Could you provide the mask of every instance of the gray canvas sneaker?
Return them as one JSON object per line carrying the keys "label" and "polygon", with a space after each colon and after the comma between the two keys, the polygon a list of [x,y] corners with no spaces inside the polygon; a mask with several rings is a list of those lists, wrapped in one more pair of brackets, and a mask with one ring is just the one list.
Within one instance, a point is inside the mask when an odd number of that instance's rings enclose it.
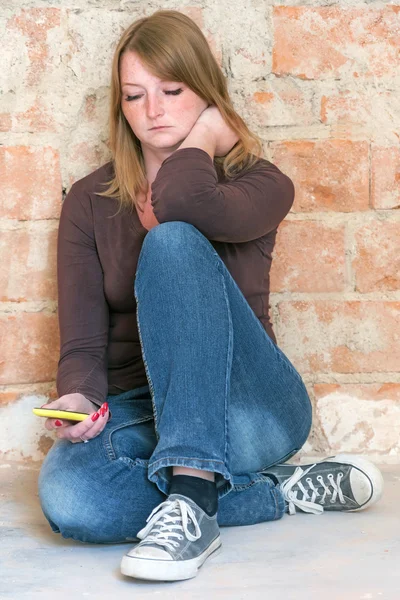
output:
{"label": "gray canvas sneaker", "polygon": [[366,459],[357,455],[345,454],[328,457],[323,461],[309,465],[278,464],[262,472],[266,475],[271,474],[277,478],[280,488],[287,503],[286,510],[291,516],[298,510],[309,513],[320,514],[326,511],[357,511],[362,510],[378,501],[382,495],[383,489],[383,478],[379,469],[372,463]]}
{"label": "gray canvas sneaker", "polygon": [[121,567],[122,574],[136,578],[148,580],[171,581],[188,579],[196,576],[199,569],[208,557],[219,549],[221,545],[220,533],[217,521],[217,514],[211,517],[205,513],[192,499],[180,494],[170,494],[166,500],[154,508],[147,519],[147,525],[137,533],[137,537],[142,540],[139,544],[135,546],[122,558]]}

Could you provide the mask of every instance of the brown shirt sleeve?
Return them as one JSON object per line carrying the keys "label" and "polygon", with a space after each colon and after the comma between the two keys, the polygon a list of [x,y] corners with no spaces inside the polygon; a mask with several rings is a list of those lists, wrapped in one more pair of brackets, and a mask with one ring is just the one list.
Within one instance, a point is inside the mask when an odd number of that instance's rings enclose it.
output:
{"label": "brown shirt sleeve", "polygon": [[183,148],[176,151],[163,162],[152,185],[152,194],[151,201],[156,218],[161,223],[167,221],[184,221],[193,225],[198,229],[210,240],[232,243],[245,242],[259,238],[276,228],[288,213],[294,201],[295,191],[292,180],[266,159],[261,159],[249,170],[228,183],[219,183],[214,163],[208,153],[198,148]]}
{"label": "brown shirt sleeve", "polygon": [[105,400],[108,388],[107,377],[107,352],[109,317],[109,312],[103,289],[103,274],[95,244],[92,209],[89,195],[79,192],[75,195],[73,186],[64,201],[61,211],[58,234],[57,274],[58,284],[58,311],[61,345],[57,376],[57,390],[59,396],[76,392],[81,393],[97,405],[101,405]]}

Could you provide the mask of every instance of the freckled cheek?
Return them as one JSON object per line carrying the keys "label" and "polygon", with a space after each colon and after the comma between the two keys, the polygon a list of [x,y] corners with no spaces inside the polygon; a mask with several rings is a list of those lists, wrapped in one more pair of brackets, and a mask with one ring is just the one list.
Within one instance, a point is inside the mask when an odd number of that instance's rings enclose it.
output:
{"label": "freckled cheek", "polygon": [[123,113],[125,117],[132,129],[136,129],[140,128],[140,124],[141,120],[138,114],[138,111],[133,108],[135,107],[124,107],[123,109]]}
{"label": "freckled cheek", "polygon": [[181,99],[180,103],[174,107],[174,111],[175,115],[179,117],[179,121],[183,124],[187,125],[192,126],[202,112],[203,108],[196,99],[190,98],[185,99]]}
{"label": "freckled cheek", "polygon": [[181,99],[179,108],[182,110],[187,111],[193,111],[196,107],[196,102],[193,98],[187,97]]}

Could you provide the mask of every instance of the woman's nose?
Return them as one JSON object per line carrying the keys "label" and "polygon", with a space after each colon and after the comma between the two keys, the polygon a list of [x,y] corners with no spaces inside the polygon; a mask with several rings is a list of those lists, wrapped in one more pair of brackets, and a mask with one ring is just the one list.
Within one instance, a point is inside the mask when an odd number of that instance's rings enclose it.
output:
{"label": "woman's nose", "polygon": [[164,110],[163,109],[163,104],[162,99],[156,96],[148,96],[146,105],[147,111],[147,116],[150,118],[154,119],[163,114]]}

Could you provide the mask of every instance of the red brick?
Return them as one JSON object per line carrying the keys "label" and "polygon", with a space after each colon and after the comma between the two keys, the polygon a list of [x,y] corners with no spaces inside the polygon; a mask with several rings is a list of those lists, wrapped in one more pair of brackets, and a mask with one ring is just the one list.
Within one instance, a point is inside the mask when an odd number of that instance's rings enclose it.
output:
{"label": "red brick", "polygon": [[339,211],[344,212],[369,210],[369,172],[368,143],[363,141],[339,140],[307,141],[300,140],[270,144],[273,152],[273,162],[292,179],[295,185],[295,200],[292,208],[293,212]]}
{"label": "red brick", "polygon": [[400,14],[397,7],[391,6],[376,9],[361,7],[324,7],[278,6],[273,8],[274,45],[272,72],[280,76],[290,74],[303,79],[354,77],[378,77],[388,76],[392,79],[399,71],[399,58],[398,54],[399,38],[395,33],[400,27]]}
{"label": "red brick", "polygon": [[257,88],[253,91],[252,89],[246,90],[244,110],[252,120],[260,126],[297,125],[300,123],[304,126],[314,124],[316,120],[313,107],[310,91],[299,89],[295,82],[287,78],[284,79],[276,78],[272,81],[265,81],[256,84]]}
{"label": "red brick", "polygon": [[376,401],[389,399],[390,400],[400,401],[400,383],[373,383],[372,384],[358,383],[351,384],[345,383],[324,383],[314,384],[313,389],[314,394],[317,399],[322,398],[332,393],[337,392],[359,398],[363,400]]}
{"label": "red brick", "polygon": [[0,132],[7,132],[11,130],[11,123],[12,123],[11,119],[11,115],[8,113],[0,113]]}
{"label": "red brick", "polygon": [[29,60],[29,64],[26,83],[30,86],[38,83],[42,75],[48,67],[49,47],[47,37],[49,30],[60,26],[60,9],[48,7],[50,8],[37,8],[23,9],[13,16],[7,24],[7,28],[17,31],[24,36]]}
{"label": "red brick", "polygon": [[17,401],[21,398],[22,394],[17,392],[13,392],[9,391],[10,392],[0,392],[0,406],[10,404]]}
{"label": "red brick", "polygon": [[319,301],[286,301],[278,303],[279,321],[277,332],[278,342],[301,373],[329,373],[398,372],[400,368],[400,346],[398,342],[398,324],[400,320],[400,302],[357,301],[341,302],[323,300]]}
{"label": "red brick", "polygon": [[[55,382],[54,385],[42,384],[32,384],[27,390],[27,386],[13,386],[12,390],[4,391],[0,391],[0,406],[20,401],[24,396],[45,396],[50,402],[58,397]],[[45,399],[42,403],[43,404],[47,403]]]}
{"label": "red brick", "polygon": [[260,104],[267,105],[274,99],[274,94],[270,92],[256,92],[253,94],[253,98],[255,102]]}
{"label": "red brick", "polygon": [[2,175],[2,186],[0,192],[0,217],[12,219],[31,220],[58,218],[61,207],[62,187],[58,152],[50,147],[43,148],[20,146],[0,147],[0,171]]}
{"label": "red brick", "polygon": [[344,226],[331,226],[324,223],[312,221],[285,221],[279,226],[271,269],[271,276],[270,283],[272,292],[290,291],[295,292],[326,292],[343,291],[345,284],[344,260],[345,256],[344,235]]}
{"label": "red brick", "polygon": [[355,273],[356,290],[360,292],[385,291],[394,291],[400,289],[400,222],[375,221],[361,225],[355,233],[356,247],[356,258],[352,261],[352,266]]}
{"label": "red brick", "polygon": [[13,128],[14,131],[28,131],[33,133],[38,132],[57,132],[57,125],[54,117],[41,99],[37,99],[33,105],[31,105],[29,109],[24,112],[16,113],[14,117],[15,125]]}
{"label": "red brick", "polygon": [[22,112],[15,112],[13,113],[0,115],[0,131],[6,132],[11,131],[16,133],[27,132],[31,133],[56,132],[58,128],[56,121],[53,115],[46,106],[42,98],[37,98],[33,104],[26,110]]}
{"label": "red brick", "polygon": [[400,150],[398,145],[391,147],[386,147],[372,146],[371,152],[372,156],[371,183],[371,195],[372,205],[377,209],[383,209],[400,208]]}
{"label": "red brick", "polygon": [[105,144],[99,143],[97,144],[85,141],[71,145],[68,150],[68,165],[69,187],[76,181],[92,172],[110,160],[110,153],[108,148]]}
{"label": "red brick", "polygon": [[371,133],[369,137],[376,137],[375,132],[385,131],[387,139],[391,137],[396,139],[400,136],[396,131],[396,126],[391,132],[391,123],[397,123],[400,117],[398,93],[391,90],[380,90],[371,84],[349,90],[336,90],[321,96],[320,120],[330,126],[330,133],[332,138],[349,139],[360,137],[365,137],[367,133]]}
{"label": "red brick", "polygon": [[0,359],[0,384],[6,385],[36,382],[47,382],[55,379],[59,355],[58,319],[56,314],[42,313],[22,313],[0,316],[0,346],[2,350],[2,355]]}
{"label": "red brick", "polygon": [[56,258],[57,230],[49,231],[31,230],[14,230],[12,231],[2,231],[0,241],[0,245],[2,260],[2,268],[0,272],[0,300],[20,302],[25,301],[56,300],[57,294],[56,269]]}
{"label": "red brick", "polygon": [[86,96],[85,100],[85,104],[84,115],[88,121],[93,121],[95,120],[96,112],[98,104],[98,98],[96,94],[90,94]]}

